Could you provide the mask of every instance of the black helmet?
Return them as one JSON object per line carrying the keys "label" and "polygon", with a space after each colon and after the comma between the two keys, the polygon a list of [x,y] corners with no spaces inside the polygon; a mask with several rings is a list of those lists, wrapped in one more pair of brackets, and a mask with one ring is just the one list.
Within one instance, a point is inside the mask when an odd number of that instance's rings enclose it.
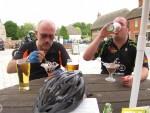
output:
{"label": "black helmet", "polygon": [[54,76],[50,79],[46,81],[44,85],[40,90],[39,94],[34,107],[34,113],[67,113],[75,109],[81,102],[83,98],[85,90],[85,86],[84,81],[82,75],[83,74],[79,71],[75,71],[77,72],[63,72],[59,74]]}

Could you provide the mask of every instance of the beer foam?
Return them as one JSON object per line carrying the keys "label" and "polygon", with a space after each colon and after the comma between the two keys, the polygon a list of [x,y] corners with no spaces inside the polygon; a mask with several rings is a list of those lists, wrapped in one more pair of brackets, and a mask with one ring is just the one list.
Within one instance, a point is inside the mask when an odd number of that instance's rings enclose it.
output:
{"label": "beer foam", "polygon": [[78,64],[80,63],[76,62],[71,61],[73,62],[68,62],[67,65],[80,65]]}
{"label": "beer foam", "polygon": [[17,60],[16,61],[17,64],[21,64],[28,63],[26,61],[22,59],[19,59]]}

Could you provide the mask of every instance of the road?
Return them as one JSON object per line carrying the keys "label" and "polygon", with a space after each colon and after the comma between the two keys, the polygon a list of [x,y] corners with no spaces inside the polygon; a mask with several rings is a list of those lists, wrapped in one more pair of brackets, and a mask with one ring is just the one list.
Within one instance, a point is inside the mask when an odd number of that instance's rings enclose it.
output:
{"label": "road", "polygon": [[[11,58],[11,54],[13,50],[14,49],[5,49],[5,51],[0,51],[0,89],[1,89],[12,86],[13,85],[18,84],[18,78],[16,73],[12,74],[8,74],[6,71],[6,68],[8,63]],[[83,60],[82,56],[84,51],[87,46],[85,45],[80,45],[80,55],[77,56],[73,55],[70,54],[71,58],[75,59],[74,58],[80,59],[79,60],[79,68],[82,72],[84,74],[89,74],[91,73],[96,74],[100,73],[101,69],[100,70],[101,64],[99,62],[101,61],[97,60],[93,61],[88,61],[88,62]],[[149,50],[150,48],[146,48],[146,53],[148,57],[149,61],[149,66],[150,64],[150,52]]]}
{"label": "road", "polygon": [[0,51],[0,89],[11,86],[17,84],[17,81],[18,79],[16,74],[7,74],[6,69],[8,63],[11,58],[12,49],[5,49],[5,51]]}

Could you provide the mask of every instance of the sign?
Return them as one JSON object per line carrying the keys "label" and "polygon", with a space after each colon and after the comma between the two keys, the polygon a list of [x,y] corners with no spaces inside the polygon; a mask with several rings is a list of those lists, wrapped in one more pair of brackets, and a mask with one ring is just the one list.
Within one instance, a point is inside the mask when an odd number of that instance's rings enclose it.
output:
{"label": "sign", "polygon": [[141,107],[129,108],[122,108],[122,113],[150,113],[150,107],[148,106],[143,106],[145,107]]}

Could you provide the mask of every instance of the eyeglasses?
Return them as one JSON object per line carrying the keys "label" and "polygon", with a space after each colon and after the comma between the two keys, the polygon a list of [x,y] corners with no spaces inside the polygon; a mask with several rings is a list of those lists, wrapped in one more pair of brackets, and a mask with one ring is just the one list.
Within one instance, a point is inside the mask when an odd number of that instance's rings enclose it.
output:
{"label": "eyeglasses", "polygon": [[50,39],[54,39],[54,35],[53,34],[41,33],[40,32],[40,36],[44,39],[46,39],[48,37]]}

